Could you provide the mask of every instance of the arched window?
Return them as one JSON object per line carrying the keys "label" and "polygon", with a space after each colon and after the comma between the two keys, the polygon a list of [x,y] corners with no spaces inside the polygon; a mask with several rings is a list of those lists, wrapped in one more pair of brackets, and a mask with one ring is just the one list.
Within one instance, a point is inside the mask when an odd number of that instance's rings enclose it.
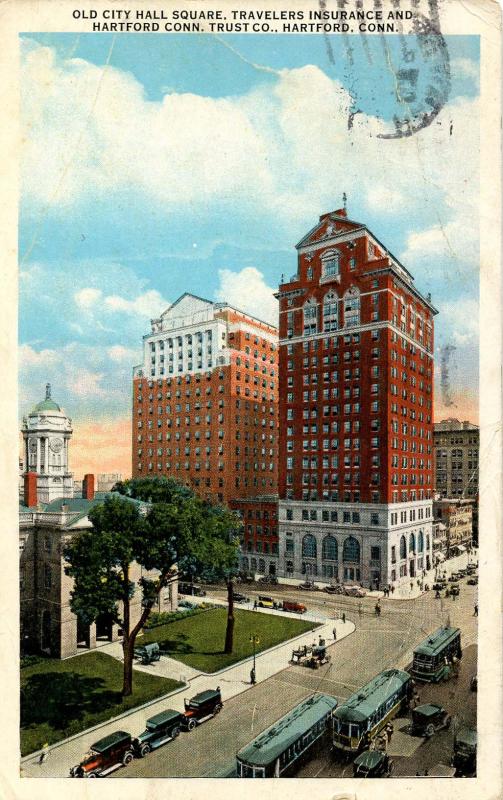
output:
{"label": "arched window", "polygon": [[406,556],[406,541],[405,536],[402,535],[400,539],[400,558],[405,560]]}
{"label": "arched window", "polygon": [[359,291],[356,287],[352,287],[344,294],[344,323],[346,327],[352,327],[360,324],[360,295]]}
{"label": "arched window", "polygon": [[327,536],[323,539],[322,546],[322,559],[325,560],[338,561],[338,551],[337,540],[332,536]]}
{"label": "arched window", "polygon": [[424,549],[424,538],[422,529],[420,529],[418,536],[418,553],[422,553]]}
{"label": "arched window", "polygon": [[360,546],[358,541],[354,537],[350,536],[344,541],[343,550],[343,562],[353,562],[360,563]]}
{"label": "arched window", "polygon": [[302,556],[308,558],[316,558],[317,552],[316,538],[311,534],[307,534],[303,537],[302,544]]}
{"label": "arched window", "polygon": [[330,292],[325,296],[323,304],[323,327],[324,331],[333,331],[338,329],[338,299],[336,293]]}
{"label": "arched window", "polygon": [[428,533],[426,536],[426,549],[428,553],[430,550],[430,537]]}
{"label": "arched window", "polygon": [[309,299],[304,305],[303,309],[304,321],[304,335],[312,334],[317,332],[317,304],[313,299]]}
{"label": "arched window", "polygon": [[415,554],[415,537],[414,533],[411,533],[409,537],[409,550],[411,554]]}
{"label": "arched window", "polygon": [[340,274],[340,255],[338,251],[334,250],[330,250],[322,255],[322,278],[337,278]]}

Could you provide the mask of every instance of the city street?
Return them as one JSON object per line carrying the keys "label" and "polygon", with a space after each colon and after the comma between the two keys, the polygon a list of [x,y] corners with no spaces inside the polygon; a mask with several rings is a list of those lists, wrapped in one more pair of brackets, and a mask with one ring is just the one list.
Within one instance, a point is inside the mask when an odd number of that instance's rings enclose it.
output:
{"label": "city street", "polygon": [[[234,775],[236,751],[313,691],[324,691],[342,700],[380,671],[392,667],[405,667],[410,663],[413,648],[441,624],[449,622],[462,630],[463,648],[469,649],[457,687],[451,682],[445,685],[420,688],[421,703],[438,698],[452,712],[467,705],[470,709],[469,722],[474,718],[476,696],[465,688],[465,683],[475,671],[476,618],[472,615],[476,587],[468,586],[465,580],[460,582],[461,594],[456,600],[436,600],[432,591],[411,601],[381,600],[382,612],[380,619],[374,616],[375,598],[332,597],[320,592],[303,592],[296,589],[286,590],[284,586],[269,587],[261,592],[286,598],[292,596],[302,601],[311,609],[334,615],[344,612],[356,626],[355,632],[329,648],[332,659],[330,664],[314,672],[305,667],[291,666],[226,702],[220,715],[151,754],[143,760],[136,760],[127,769],[116,772],[116,777],[221,777]],[[452,734],[440,733],[424,746],[421,740],[406,736],[408,751],[413,758],[396,758],[397,775],[410,775],[441,762],[448,763]],[[308,777],[338,775],[343,774],[327,753],[308,763],[298,775]],[[211,593],[219,597],[219,589]],[[186,742],[190,735],[190,751]],[[360,602],[362,614],[357,613]]]}

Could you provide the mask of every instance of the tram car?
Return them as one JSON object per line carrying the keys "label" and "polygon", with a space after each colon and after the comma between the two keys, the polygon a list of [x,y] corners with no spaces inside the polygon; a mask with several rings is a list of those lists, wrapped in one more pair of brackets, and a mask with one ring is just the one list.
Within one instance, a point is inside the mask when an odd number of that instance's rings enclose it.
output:
{"label": "tram car", "polygon": [[437,682],[450,676],[449,664],[453,662],[453,658],[460,659],[462,655],[461,640],[461,633],[459,628],[441,627],[433,633],[414,650],[412,665],[410,671],[414,679],[426,682]]}
{"label": "tram car", "polygon": [[351,696],[333,712],[333,743],[338,753],[355,754],[368,747],[373,739],[394,716],[407,706],[411,690],[411,678],[410,673],[396,669],[389,669],[380,673]]}
{"label": "tram car", "polygon": [[323,694],[315,694],[303,701],[259,735],[237,753],[237,776],[241,778],[255,778],[284,777],[295,772],[308,757],[317,744],[321,744],[330,731],[330,721],[337,704],[336,698]]}

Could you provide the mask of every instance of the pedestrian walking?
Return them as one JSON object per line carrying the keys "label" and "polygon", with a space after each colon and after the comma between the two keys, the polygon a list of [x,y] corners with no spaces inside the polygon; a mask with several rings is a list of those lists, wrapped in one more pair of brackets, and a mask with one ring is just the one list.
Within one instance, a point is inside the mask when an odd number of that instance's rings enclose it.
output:
{"label": "pedestrian walking", "polygon": [[258,606],[256,598],[254,601],[253,608],[255,610],[257,610]]}
{"label": "pedestrian walking", "polygon": [[358,613],[360,618],[363,612],[362,604],[363,603],[359,602],[358,607]]}
{"label": "pedestrian walking", "polygon": [[410,584],[410,589],[412,592],[413,588],[413,581],[411,581]]}
{"label": "pedestrian walking", "polygon": [[391,593],[394,594],[395,588],[393,584],[391,586]]}
{"label": "pedestrian walking", "polygon": [[473,616],[478,616],[478,604],[475,604],[474,607],[474,611]]}
{"label": "pedestrian walking", "polygon": [[251,685],[255,685],[256,683],[256,673],[254,668],[252,668],[250,672],[250,681]]}
{"label": "pedestrian walking", "polygon": [[394,730],[394,728],[391,722],[390,721],[386,726],[386,728],[385,728],[388,744],[392,741],[391,740]]}
{"label": "pedestrian walking", "polygon": [[39,765],[42,765],[47,760],[49,753],[49,745],[46,741],[43,746],[42,750],[39,757]]}
{"label": "pedestrian walking", "polygon": [[345,624],[346,618],[345,612],[343,612],[342,615],[342,620],[343,624]]}
{"label": "pedestrian walking", "polygon": [[335,642],[337,638],[337,633],[336,628],[334,625],[333,632],[333,636],[334,642]]}

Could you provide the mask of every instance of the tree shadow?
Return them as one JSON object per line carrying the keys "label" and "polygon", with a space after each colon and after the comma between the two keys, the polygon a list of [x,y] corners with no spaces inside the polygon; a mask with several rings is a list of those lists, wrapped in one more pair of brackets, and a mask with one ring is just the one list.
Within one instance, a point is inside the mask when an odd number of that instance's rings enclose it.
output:
{"label": "tree shadow", "polygon": [[64,730],[73,722],[83,719],[86,714],[98,711],[104,711],[109,707],[120,704],[122,700],[121,691],[103,690],[106,681],[98,677],[87,677],[75,672],[62,673],[58,672],[49,672],[31,675],[21,689],[21,727],[26,728],[45,723],[55,729]]}
{"label": "tree shadow", "polygon": [[178,654],[188,654],[196,652],[191,644],[188,643],[188,636],[182,633],[173,639],[159,638],[158,642],[161,650],[167,655]]}

